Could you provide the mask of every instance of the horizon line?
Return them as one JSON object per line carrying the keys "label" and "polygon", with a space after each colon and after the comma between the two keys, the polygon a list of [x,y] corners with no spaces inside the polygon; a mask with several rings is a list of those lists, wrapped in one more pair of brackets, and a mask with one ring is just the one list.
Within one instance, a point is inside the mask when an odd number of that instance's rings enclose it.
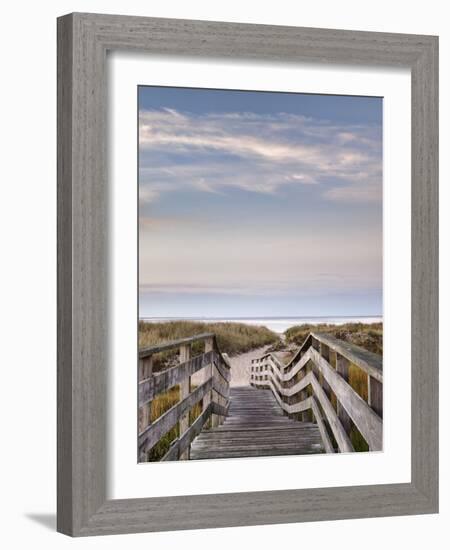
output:
{"label": "horizon line", "polygon": [[260,316],[256,315],[252,316],[221,316],[217,317],[199,316],[139,316],[139,319],[152,319],[197,320],[205,319],[210,320],[237,319],[303,319],[309,319],[346,318],[355,318],[359,317],[364,318],[378,317],[383,318],[383,314],[366,314],[344,315],[335,314],[337,315],[320,315],[322,316],[315,315],[293,316]]}

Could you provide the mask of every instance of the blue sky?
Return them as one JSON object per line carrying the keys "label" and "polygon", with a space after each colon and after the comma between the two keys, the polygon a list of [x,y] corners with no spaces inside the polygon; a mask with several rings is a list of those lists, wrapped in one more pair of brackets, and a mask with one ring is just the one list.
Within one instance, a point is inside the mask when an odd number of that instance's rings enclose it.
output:
{"label": "blue sky", "polygon": [[382,98],[151,87],[139,87],[139,294],[140,317],[208,317],[380,315],[382,308]]}

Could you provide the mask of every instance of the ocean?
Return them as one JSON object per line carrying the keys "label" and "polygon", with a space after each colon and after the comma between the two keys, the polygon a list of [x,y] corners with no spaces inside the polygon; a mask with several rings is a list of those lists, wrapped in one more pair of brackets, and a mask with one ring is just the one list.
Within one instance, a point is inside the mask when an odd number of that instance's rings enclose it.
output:
{"label": "ocean", "polygon": [[306,323],[311,324],[320,324],[324,323],[333,324],[340,324],[361,322],[362,323],[375,323],[382,322],[382,316],[351,316],[339,317],[251,317],[221,318],[148,318],[144,317],[140,318],[141,321],[150,322],[156,322],[182,320],[205,322],[237,322],[252,325],[261,326],[265,326],[274,332],[281,334],[290,327]]}

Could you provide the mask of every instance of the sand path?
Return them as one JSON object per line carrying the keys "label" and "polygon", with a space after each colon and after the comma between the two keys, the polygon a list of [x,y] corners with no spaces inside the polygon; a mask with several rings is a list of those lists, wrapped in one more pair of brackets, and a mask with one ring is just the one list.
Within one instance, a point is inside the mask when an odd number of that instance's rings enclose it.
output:
{"label": "sand path", "polygon": [[230,386],[248,386],[250,382],[250,372],[251,360],[261,356],[270,346],[265,346],[260,348],[229,358],[231,365],[231,375]]}

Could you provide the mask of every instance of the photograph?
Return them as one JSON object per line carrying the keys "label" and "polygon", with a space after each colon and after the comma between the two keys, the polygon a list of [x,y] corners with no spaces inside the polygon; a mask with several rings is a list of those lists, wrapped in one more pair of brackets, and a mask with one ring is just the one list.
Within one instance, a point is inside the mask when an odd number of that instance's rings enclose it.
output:
{"label": "photograph", "polygon": [[139,305],[139,370],[138,461],[142,462],[233,458],[382,450],[383,352],[383,175],[382,164],[383,98],[276,92],[138,86]]}
{"label": "photograph", "polygon": [[450,535],[449,440],[450,400],[439,398],[450,382],[450,369],[439,367],[439,357],[447,357],[450,293],[450,214],[450,165],[447,97],[450,90],[450,28],[444,2],[408,2],[407,18],[403,4],[382,0],[369,7],[355,0],[310,2],[217,2],[170,0],[166,1],[10,2],[2,6],[3,74],[1,127],[4,133],[2,222],[2,373],[3,511],[2,536],[5,548],[59,550],[132,550],[155,544],[164,549],[270,550],[293,541],[311,549],[386,550],[398,539],[407,550],[440,549]]}

